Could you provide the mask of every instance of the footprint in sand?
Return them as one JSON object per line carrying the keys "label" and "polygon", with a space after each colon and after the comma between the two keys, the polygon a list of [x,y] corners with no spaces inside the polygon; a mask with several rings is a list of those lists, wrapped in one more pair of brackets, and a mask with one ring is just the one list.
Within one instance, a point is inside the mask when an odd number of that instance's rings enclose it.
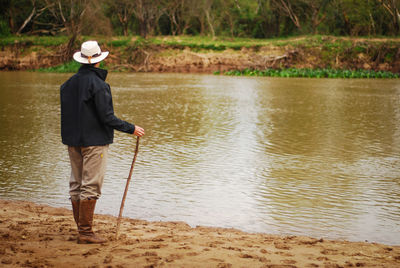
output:
{"label": "footprint in sand", "polygon": [[157,252],[153,252],[155,251],[151,252],[146,252],[141,255],[143,256],[158,256]]}
{"label": "footprint in sand", "polygon": [[249,254],[243,253],[242,253],[238,255],[240,258],[253,258],[255,257]]}
{"label": "footprint in sand", "polygon": [[188,250],[193,249],[191,247],[187,246],[181,246],[176,249],[181,250]]}
{"label": "footprint in sand", "polygon": [[228,263],[222,263],[224,262],[220,263],[217,265],[217,268],[231,268],[232,266],[232,264]]}
{"label": "footprint in sand", "polygon": [[258,257],[258,259],[260,262],[267,263],[271,262],[271,260],[266,259],[268,258],[262,257]]}
{"label": "footprint in sand", "polygon": [[330,249],[325,249],[321,251],[321,254],[326,255],[334,255],[338,254],[338,250]]}
{"label": "footprint in sand", "polygon": [[147,257],[145,258],[147,262],[152,262],[156,263],[153,265],[156,265],[158,261],[159,261],[163,258],[156,256],[150,256],[152,257]]}
{"label": "footprint in sand", "polygon": [[162,258],[158,256],[157,252],[146,252],[142,254],[143,257],[147,257],[145,258],[147,262],[152,262],[156,263],[160,260],[162,259]]}
{"label": "footprint in sand", "polygon": [[213,248],[217,248],[219,243],[213,242],[209,243],[208,242],[207,246]]}
{"label": "footprint in sand", "polygon": [[91,255],[95,255],[99,253],[101,251],[97,248],[92,248],[94,249],[91,249],[88,251],[82,254],[82,255],[86,257]]}
{"label": "footprint in sand", "polygon": [[235,247],[230,246],[228,247],[221,247],[224,249],[230,250],[237,251],[241,252],[242,250],[242,249]]}
{"label": "footprint in sand", "polygon": [[6,259],[2,259],[1,262],[3,264],[8,264],[6,265],[12,264],[12,259],[8,258],[4,258]]}
{"label": "footprint in sand", "polygon": [[115,254],[126,253],[130,252],[133,250],[122,248],[115,248],[117,249],[112,249],[111,252]]}
{"label": "footprint in sand", "polygon": [[47,236],[39,240],[42,241],[51,241],[55,239],[53,237],[49,237]]}
{"label": "footprint in sand", "polygon": [[27,221],[18,221],[16,222],[20,225],[26,225],[31,224]]}
{"label": "footprint in sand", "polygon": [[110,264],[112,262],[113,256],[110,254],[106,256],[103,262],[105,264]]}
{"label": "footprint in sand", "polygon": [[164,248],[168,246],[167,244],[156,244],[154,245],[144,245],[139,247],[139,248],[144,249],[157,249]]}
{"label": "footprint in sand", "polygon": [[279,251],[274,254],[277,254],[281,256],[289,257],[293,257],[294,255],[288,252]]}
{"label": "footprint in sand", "polygon": [[123,242],[121,243],[124,245],[132,246],[132,245],[140,243],[139,240],[135,239],[137,240],[128,239]]}
{"label": "footprint in sand", "polygon": [[155,242],[162,242],[165,240],[162,238],[154,238],[150,241]]}
{"label": "footprint in sand", "polygon": [[17,247],[13,246],[15,245],[10,245],[10,250],[15,253],[18,251]]}
{"label": "footprint in sand", "polygon": [[283,250],[289,250],[292,248],[290,247],[284,243],[278,242],[274,242],[274,244],[275,248]]}
{"label": "footprint in sand", "polygon": [[284,264],[293,265],[291,264],[296,264],[296,261],[294,260],[282,260],[281,262]]}
{"label": "footprint in sand", "polygon": [[131,255],[124,257],[127,259],[135,259],[142,256],[142,254],[138,253],[134,253],[136,254],[129,254]]}
{"label": "footprint in sand", "polygon": [[172,262],[176,260],[182,259],[183,257],[183,255],[181,254],[171,254],[164,260],[167,262]]}
{"label": "footprint in sand", "polygon": [[224,262],[224,260],[223,259],[213,258],[208,259],[213,261],[220,262]]}

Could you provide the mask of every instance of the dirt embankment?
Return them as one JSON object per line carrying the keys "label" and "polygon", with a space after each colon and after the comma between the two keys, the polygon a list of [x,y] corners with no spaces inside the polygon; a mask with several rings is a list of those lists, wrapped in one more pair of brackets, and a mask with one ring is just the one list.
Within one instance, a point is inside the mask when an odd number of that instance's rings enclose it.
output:
{"label": "dirt embankment", "polygon": [[76,240],[76,227],[70,210],[22,202],[0,200],[0,267],[7,267],[276,267],[388,267],[400,267],[400,247],[370,243],[335,241],[294,236],[279,236],[263,234],[252,234],[231,229],[200,227],[193,228],[182,222],[150,222],[124,218],[120,227],[120,238],[115,240],[116,217],[95,214],[95,230],[110,241],[102,245],[77,245]]}
{"label": "dirt embankment", "polygon": [[[362,69],[400,73],[400,39],[353,39],[326,37],[316,43],[315,39],[299,38],[279,43],[272,43],[268,45],[257,45],[231,49],[214,50],[197,47],[195,43],[191,46],[159,44],[135,45],[117,47],[102,45],[103,49],[111,52],[107,60],[107,65],[110,70],[142,72],[174,72],[211,73],[216,71],[241,70],[248,68],[262,70],[268,68],[280,69],[285,68],[319,68],[348,69],[353,70]],[[1,47],[0,56],[0,70],[27,70],[55,66],[62,63],[64,46],[38,46],[30,42],[15,42],[14,44]]]}

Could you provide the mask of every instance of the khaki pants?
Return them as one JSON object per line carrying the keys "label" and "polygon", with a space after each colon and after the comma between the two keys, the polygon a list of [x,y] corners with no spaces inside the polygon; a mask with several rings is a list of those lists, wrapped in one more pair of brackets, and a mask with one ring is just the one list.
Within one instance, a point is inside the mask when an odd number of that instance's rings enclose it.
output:
{"label": "khaki pants", "polygon": [[99,199],[106,169],[106,164],[108,152],[108,145],[103,146],[75,147],[69,146],[68,149],[71,166],[71,175],[69,183],[70,187],[70,195],[72,200]]}

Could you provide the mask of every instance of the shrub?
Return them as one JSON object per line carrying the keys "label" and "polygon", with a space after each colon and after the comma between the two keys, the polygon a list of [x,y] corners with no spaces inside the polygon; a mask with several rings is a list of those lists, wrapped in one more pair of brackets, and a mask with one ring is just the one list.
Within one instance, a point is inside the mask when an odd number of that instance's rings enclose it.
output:
{"label": "shrub", "polygon": [[308,69],[306,68],[302,69],[290,68],[288,69],[276,69],[254,70],[250,69],[238,70],[234,70],[228,71],[224,73],[225,75],[238,76],[256,76],[279,77],[294,77],[317,78],[387,78],[385,79],[399,78],[399,74],[384,71],[362,70],[347,70],[325,69]]}

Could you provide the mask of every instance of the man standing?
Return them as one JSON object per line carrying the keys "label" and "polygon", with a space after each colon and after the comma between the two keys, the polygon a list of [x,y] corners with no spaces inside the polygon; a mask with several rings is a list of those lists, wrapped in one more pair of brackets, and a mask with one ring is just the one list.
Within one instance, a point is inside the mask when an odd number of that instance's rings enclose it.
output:
{"label": "man standing", "polygon": [[69,192],[72,205],[74,218],[78,228],[78,243],[105,243],[105,239],[95,235],[92,229],[94,212],[97,199],[100,197],[106,166],[108,147],[113,141],[114,129],[141,137],[144,133],[144,129],[117,118],[114,114],[112,98],[110,87],[105,81],[107,75],[107,71],[99,68],[100,62],[108,56],[109,51],[102,51],[96,41],[88,41],[81,44],[81,50],[73,55],[74,60],[82,64],[78,72],[65,82],[60,88],[61,108],[61,131],[62,141],[68,148],[71,167],[70,188]]}

